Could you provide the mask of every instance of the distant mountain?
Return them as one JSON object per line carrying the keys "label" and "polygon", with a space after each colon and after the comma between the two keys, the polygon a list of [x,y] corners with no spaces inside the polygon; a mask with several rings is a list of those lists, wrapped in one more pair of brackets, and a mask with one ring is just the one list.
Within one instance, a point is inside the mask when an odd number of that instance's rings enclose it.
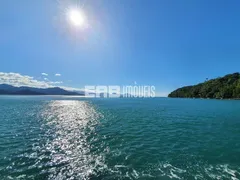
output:
{"label": "distant mountain", "polygon": [[206,82],[202,83],[192,86],[188,86],[180,88],[172,92],[168,95],[168,97],[179,98],[204,98],[225,99],[239,99],[240,97],[240,74],[238,73],[232,73],[234,74],[229,74],[223,77],[218,78],[205,81]]}
{"label": "distant mountain", "polygon": [[0,84],[0,95],[80,95],[84,96],[84,92],[78,92],[68,91],[58,87],[48,88],[38,88],[22,86],[23,87],[16,87],[11,85],[5,84]]}
{"label": "distant mountain", "polygon": [[12,92],[12,95],[47,95],[42,93],[37,92],[27,89],[23,90],[21,90],[14,92]]}
{"label": "distant mountain", "polygon": [[8,91],[4,90],[1,90],[0,88],[0,94],[8,94]]}
{"label": "distant mountain", "polygon": [[17,91],[18,88],[14,86],[6,84],[0,84],[0,90],[10,91],[12,91],[10,92]]}

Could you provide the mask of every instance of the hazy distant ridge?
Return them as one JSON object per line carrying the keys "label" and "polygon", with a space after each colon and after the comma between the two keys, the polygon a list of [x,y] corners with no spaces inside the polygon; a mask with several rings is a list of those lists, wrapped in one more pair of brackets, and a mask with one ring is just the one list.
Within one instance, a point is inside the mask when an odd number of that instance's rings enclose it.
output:
{"label": "hazy distant ridge", "polygon": [[42,88],[26,87],[24,86],[20,87],[16,87],[11,85],[5,84],[0,84],[0,95],[82,95],[83,97],[84,93],[85,92],[76,92],[68,91],[58,87],[48,88]]}

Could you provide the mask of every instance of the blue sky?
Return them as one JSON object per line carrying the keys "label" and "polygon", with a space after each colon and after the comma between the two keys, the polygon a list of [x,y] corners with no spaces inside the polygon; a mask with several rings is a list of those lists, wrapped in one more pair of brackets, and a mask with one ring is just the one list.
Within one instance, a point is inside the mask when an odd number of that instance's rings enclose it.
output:
{"label": "blue sky", "polygon": [[[236,0],[227,1],[219,0],[204,0],[198,1],[186,0],[182,1],[172,0],[87,0],[81,1],[51,0],[23,0],[19,1],[11,0],[0,0],[0,21],[1,25],[0,34],[0,55],[1,59],[0,76],[10,72],[29,77],[37,81],[54,83],[63,86],[81,88],[87,85],[133,85],[135,81],[140,85],[154,85],[159,95],[165,94],[181,86],[195,84],[203,81],[207,78],[212,78],[239,71],[240,63],[240,26],[239,22],[240,12],[240,2]],[[80,5],[85,14],[89,27],[81,30],[72,28],[66,18],[66,9],[76,5]]]}

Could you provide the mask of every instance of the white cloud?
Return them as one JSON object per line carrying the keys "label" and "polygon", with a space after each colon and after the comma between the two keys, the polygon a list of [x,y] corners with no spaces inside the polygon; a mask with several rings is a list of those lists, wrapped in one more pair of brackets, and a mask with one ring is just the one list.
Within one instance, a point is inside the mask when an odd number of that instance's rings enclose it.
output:
{"label": "white cloud", "polygon": [[48,74],[46,73],[40,73],[44,76],[48,76]]}
{"label": "white cloud", "polygon": [[23,86],[33,87],[40,88],[44,88],[59,87],[66,90],[73,91],[79,91],[83,90],[83,89],[68,87],[64,86],[60,86],[58,85],[63,84],[63,82],[61,81],[52,82],[50,81],[46,78],[43,79],[47,81],[41,81],[37,80],[33,77],[25,75],[22,75],[18,73],[9,72],[11,73],[0,72],[0,84],[7,84],[18,87]]}
{"label": "white cloud", "polygon": [[48,82],[43,81],[39,81],[30,76],[24,75],[22,75],[18,73],[14,73],[12,72],[8,73],[0,72],[0,84],[8,84],[19,87],[20,86],[24,86],[37,87],[44,88],[51,87]]}
{"label": "white cloud", "polygon": [[62,84],[64,82],[60,81],[55,81],[57,82],[48,82],[51,84]]}
{"label": "white cloud", "polygon": [[71,91],[79,92],[80,90],[81,92],[84,91],[86,90],[84,88],[80,89],[82,88],[76,88],[63,86],[57,86],[59,87],[66,90]]}
{"label": "white cloud", "polygon": [[56,72],[55,76],[61,76],[61,74],[57,73]]}
{"label": "white cloud", "polygon": [[12,72],[8,73],[0,72],[0,84],[7,84],[12,85],[17,87],[24,86],[34,87],[41,88],[46,88],[53,87],[58,84],[62,84],[64,82],[60,81],[52,82],[47,79],[49,78],[44,78],[45,81],[41,81],[34,79],[35,78],[30,76],[24,75],[22,75],[18,73],[14,73]]}

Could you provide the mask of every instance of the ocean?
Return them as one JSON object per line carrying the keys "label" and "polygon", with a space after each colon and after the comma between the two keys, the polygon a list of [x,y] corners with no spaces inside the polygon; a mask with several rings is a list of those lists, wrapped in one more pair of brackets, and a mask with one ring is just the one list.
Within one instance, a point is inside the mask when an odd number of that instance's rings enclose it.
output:
{"label": "ocean", "polygon": [[182,99],[158,98],[146,98],[92,99],[75,97],[59,96],[0,96],[0,179],[42,179],[63,180],[67,179],[106,180],[118,180],[138,179],[145,180],[152,179],[161,180],[180,179],[195,180],[216,179],[230,179],[235,180],[240,179],[240,101],[226,100]]}

